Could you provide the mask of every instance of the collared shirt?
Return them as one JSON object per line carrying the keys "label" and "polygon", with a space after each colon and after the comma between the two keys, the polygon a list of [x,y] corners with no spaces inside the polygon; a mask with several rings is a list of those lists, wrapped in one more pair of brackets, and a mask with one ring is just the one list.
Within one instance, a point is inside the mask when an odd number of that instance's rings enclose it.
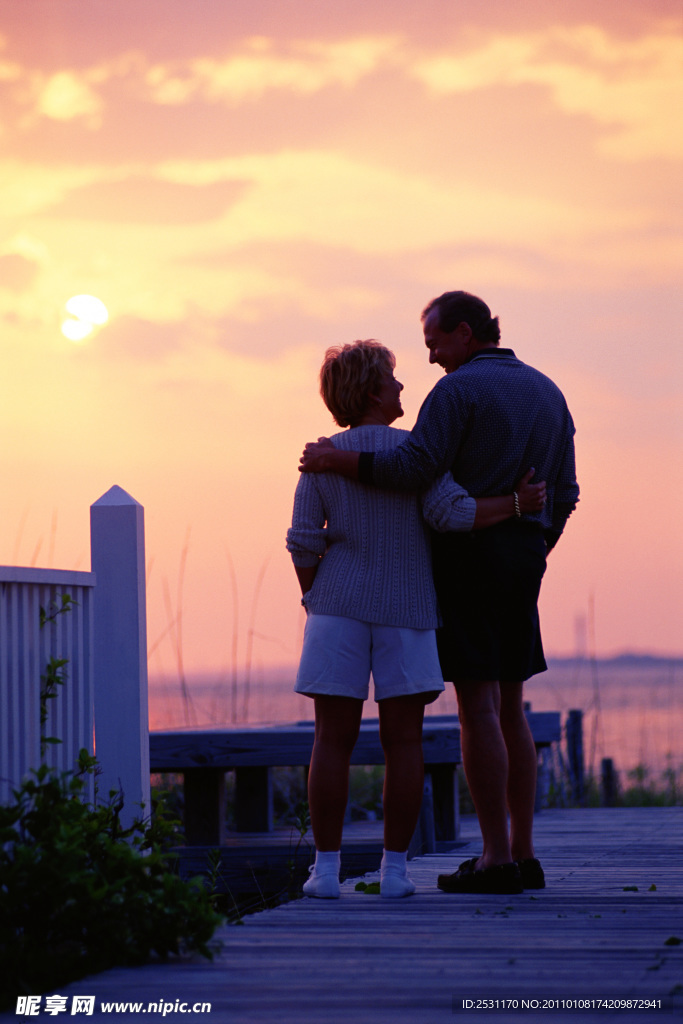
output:
{"label": "collared shirt", "polygon": [[444,376],[426,397],[410,436],[396,450],[361,454],[358,479],[381,487],[422,488],[448,469],[459,484],[475,498],[511,493],[523,475],[533,466],[536,481],[546,480],[548,501],[542,512],[524,517],[540,524],[552,546],[578,501],[579,489],[576,481],[573,422],[562,392],[548,377],[518,359],[511,349],[487,348],[478,351],[457,370]]}

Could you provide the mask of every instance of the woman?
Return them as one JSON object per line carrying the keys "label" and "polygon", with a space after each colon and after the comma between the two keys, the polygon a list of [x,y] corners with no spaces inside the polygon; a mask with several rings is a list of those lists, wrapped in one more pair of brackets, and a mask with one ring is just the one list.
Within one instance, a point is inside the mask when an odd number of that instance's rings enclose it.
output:
{"label": "woman", "polygon": [[[315,700],[315,736],[308,781],[308,797],[317,858],[303,889],[308,896],[338,898],[341,837],[347,800],[350,757],[356,741],[372,672],[386,766],[384,786],[384,849],[380,872],[380,895],[391,898],[409,896],[416,888],[407,873],[407,849],[419,817],[423,788],[422,728],[424,709],[444,689],[433,631],[440,622],[431,571],[429,540],[418,494],[375,489],[333,474],[305,474],[300,477],[295,496],[293,518],[287,539],[308,614],[295,690]],[[391,351],[371,339],[327,350],[320,374],[321,396],[339,426],[351,428],[332,437],[335,447],[350,450],[379,451],[399,445],[408,433],[389,426],[403,414],[400,397],[403,386],[394,376],[395,359]],[[438,530],[467,530],[495,524],[515,514],[515,500],[524,511],[538,511],[544,498],[544,484],[530,485],[531,470],[521,483],[517,494],[474,501],[448,476],[441,478],[424,497],[425,514]]]}

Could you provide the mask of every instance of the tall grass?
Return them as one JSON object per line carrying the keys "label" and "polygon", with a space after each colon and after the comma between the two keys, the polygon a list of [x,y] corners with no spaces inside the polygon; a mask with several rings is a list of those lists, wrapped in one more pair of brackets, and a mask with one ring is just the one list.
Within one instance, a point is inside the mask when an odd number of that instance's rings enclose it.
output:
{"label": "tall grass", "polygon": [[[222,673],[218,673],[211,706],[210,724],[245,724],[250,722],[255,643],[258,640],[277,642],[274,638],[257,631],[258,610],[270,557],[266,556],[256,576],[246,632],[244,660],[241,671],[239,661],[240,637],[240,593],[234,564],[230,551],[226,546],[225,550],[232,600],[232,620],[229,634],[230,644],[227,659],[228,664]],[[184,725],[198,725],[198,713],[187,677],[184,653],[184,588],[189,557],[191,528],[188,528],[181,553],[174,601],[168,579],[163,577],[162,588],[167,620],[163,629],[148,646],[148,662],[166,646],[170,645],[178,687],[177,702],[169,693],[171,704],[180,703]],[[147,584],[149,589],[153,559],[147,565]]]}
{"label": "tall grass", "polygon": [[672,753],[667,754],[667,767],[662,771],[654,770],[644,762],[622,771],[612,768],[612,785],[608,787],[604,772],[604,761],[600,771],[589,768],[583,780],[583,796],[577,796],[575,783],[560,744],[553,744],[548,753],[548,786],[542,804],[547,807],[608,806],[624,807],[647,806],[683,806],[683,763],[676,764]]}

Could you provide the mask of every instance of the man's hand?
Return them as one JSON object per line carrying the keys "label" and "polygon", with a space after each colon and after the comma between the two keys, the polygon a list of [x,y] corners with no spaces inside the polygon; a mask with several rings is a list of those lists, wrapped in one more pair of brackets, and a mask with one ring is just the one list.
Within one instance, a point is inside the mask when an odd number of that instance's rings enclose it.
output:
{"label": "man's hand", "polygon": [[337,450],[329,438],[325,437],[319,437],[317,442],[310,442],[305,445],[304,451],[300,459],[299,472],[324,472],[328,469],[327,454],[331,451]]}
{"label": "man's hand", "polygon": [[521,513],[533,513],[541,511],[545,505],[547,498],[545,481],[537,484],[531,484],[530,481],[536,471],[532,468],[523,476],[516,488],[518,495]]}

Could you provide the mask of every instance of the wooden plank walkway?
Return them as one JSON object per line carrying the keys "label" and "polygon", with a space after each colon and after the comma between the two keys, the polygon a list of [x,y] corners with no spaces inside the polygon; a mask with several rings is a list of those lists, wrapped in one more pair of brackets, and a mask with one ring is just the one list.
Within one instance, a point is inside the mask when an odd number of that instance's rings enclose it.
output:
{"label": "wooden plank walkway", "polygon": [[[199,958],[132,969],[116,969],[65,987],[60,994],[89,994],[98,997],[94,1017],[102,1016],[99,1000],[154,1002],[211,1003],[211,1013],[166,1014],[172,1019],[213,1024],[291,1024],[425,1024],[453,1020],[504,1024],[529,1018],[557,1022],[595,1022],[608,1020],[683,1021],[683,944],[666,944],[670,938],[683,939],[683,808],[549,810],[537,815],[537,850],[546,870],[548,889],[516,896],[452,896],[435,889],[436,874],[451,870],[481,847],[475,818],[463,817],[463,837],[471,842],[450,854],[427,855],[412,861],[410,871],[419,888],[415,896],[393,902],[354,891],[354,881],[345,882],[340,901],[299,900],[245,919],[243,926],[225,927],[217,934],[222,946],[211,964]],[[518,999],[581,998],[646,998],[668,1000],[668,1008],[627,1013],[576,1009],[492,1011],[462,1010],[462,999]],[[140,1012],[117,1016],[149,1023],[162,1013]],[[18,1020],[13,1013],[0,1019]]]}

